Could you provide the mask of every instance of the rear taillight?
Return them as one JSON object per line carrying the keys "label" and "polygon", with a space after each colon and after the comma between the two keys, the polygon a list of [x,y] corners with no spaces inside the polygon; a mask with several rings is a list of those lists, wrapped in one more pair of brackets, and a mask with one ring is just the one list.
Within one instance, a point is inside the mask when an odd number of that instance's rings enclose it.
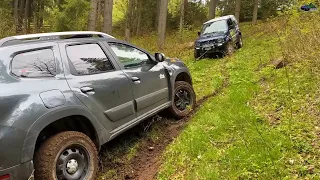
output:
{"label": "rear taillight", "polygon": [[10,180],[10,175],[8,174],[6,175],[0,176],[0,180]]}

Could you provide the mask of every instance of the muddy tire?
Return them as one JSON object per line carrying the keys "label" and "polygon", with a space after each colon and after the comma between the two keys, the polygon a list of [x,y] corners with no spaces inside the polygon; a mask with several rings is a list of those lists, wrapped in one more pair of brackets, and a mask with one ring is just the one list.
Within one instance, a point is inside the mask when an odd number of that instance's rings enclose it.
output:
{"label": "muddy tire", "polygon": [[175,81],[175,86],[174,91],[172,97],[172,103],[170,108],[169,109],[169,110],[174,117],[178,119],[181,119],[188,115],[195,107],[196,105],[196,96],[192,86],[188,83],[183,81],[177,81],[176,83]]}
{"label": "muddy tire", "polygon": [[239,49],[243,47],[243,40],[241,36],[239,39],[239,42],[237,44],[237,48]]}
{"label": "muddy tire", "polygon": [[194,57],[196,60],[201,56],[200,51],[201,50],[196,50],[195,48],[194,53]]}
{"label": "muddy tire", "polygon": [[226,49],[224,55],[227,56],[232,56],[235,51],[235,49],[232,43],[233,42],[229,42],[226,47]]}
{"label": "muddy tire", "polygon": [[59,179],[68,180],[78,179],[95,180],[98,169],[98,153],[95,145],[89,137],[82,133],[78,132],[70,131],[59,133],[51,137],[43,143],[36,153],[35,158],[35,180],[61,180]]}

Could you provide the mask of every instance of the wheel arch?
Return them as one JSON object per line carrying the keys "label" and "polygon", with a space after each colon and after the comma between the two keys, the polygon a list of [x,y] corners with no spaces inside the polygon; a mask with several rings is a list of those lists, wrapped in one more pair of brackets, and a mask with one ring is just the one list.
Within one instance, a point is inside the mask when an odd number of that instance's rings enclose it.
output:
{"label": "wheel arch", "polygon": [[186,72],[179,72],[181,73],[177,74],[174,82],[180,81],[184,81],[190,83],[188,84],[192,85],[192,80],[190,74]]}
{"label": "wheel arch", "polygon": [[175,82],[179,81],[183,81],[188,82],[191,86],[193,85],[192,78],[192,77],[187,68],[182,68],[174,72],[171,78],[171,89],[170,93],[171,95],[170,99],[172,99],[172,94],[173,96],[175,86]]}
{"label": "wheel arch", "polygon": [[[93,140],[97,147],[97,149],[109,138],[105,132],[105,130],[101,123],[95,117],[91,112],[84,107],[80,106],[74,106],[70,107],[66,107],[52,111],[38,118],[28,131],[23,145],[22,151],[21,162],[26,162],[32,160],[34,156],[35,152],[42,142],[48,138],[41,136],[44,134],[49,137],[57,133],[65,131],[77,131],[82,132],[87,135]],[[76,123],[79,121],[83,121],[85,123]],[[52,132],[52,133],[48,135],[48,132]],[[55,127],[59,127],[56,130]]]}

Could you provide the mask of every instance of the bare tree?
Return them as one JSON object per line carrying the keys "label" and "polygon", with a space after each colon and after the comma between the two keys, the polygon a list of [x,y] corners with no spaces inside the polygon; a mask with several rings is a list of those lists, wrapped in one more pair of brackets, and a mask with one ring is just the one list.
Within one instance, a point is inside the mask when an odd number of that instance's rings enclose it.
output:
{"label": "bare tree", "polygon": [[97,8],[97,0],[91,0],[90,10],[89,14],[88,23],[88,30],[93,31],[95,30],[96,24]]}
{"label": "bare tree", "polygon": [[103,32],[111,34],[112,32],[112,22],[113,6],[113,0],[105,0],[104,11],[104,19],[103,28]]}
{"label": "bare tree", "polygon": [[185,14],[185,0],[181,0],[180,15],[180,25],[179,30],[180,28],[180,34],[182,34],[184,25],[184,20],[185,16],[184,18]]}
{"label": "bare tree", "polygon": [[156,0],[156,11],[155,18],[156,16],[155,21],[155,26],[158,26],[159,22],[157,21],[159,21],[160,7],[161,0]]}
{"label": "bare tree", "polygon": [[218,0],[210,0],[209,5],[209,17],[210,19],[214,19],[216,15],[216,9]]}
{"label": "bare tree", "polygon": [[19,17],[19,13],[18,15],[19,9],[19,0],[14,0],[14,19],[15,23],[16,33],[18,33],[18,26],[19,20],[18,22]]}
{"label": "bare tree", "polygon": [[259,0],[254,0],[254,5],[253,16],[252,23],[255,24],[257,23],[258,10]]}
{"label": "bare tree", "polygon": [[143,8],[143,2],[144,1],[141,0],[137,1],[137,11],[138,9],[137,19],[136,34],[137,36],[140,35],[141,23],[143,10],[144,6]]}
{"label": "bare tree", "polygon": [[18,15],[19,13],[18,24],[17,29],[18,33],[21,33],[23,30],[23,22],[25,14],[24,15],[25,10],[24,12],[25,4],[25,0],[19,0],[19,5],[18,3],[19,8],[19,12]]}
{"label": "bare tree", "polygon": [[166,31],[167,17],[168,0],[161,0],[160,7],[158,27],[158,47],[161,51],[164,47],[165,39],[166,35]]}
{"label": "bare tree", "polygon": [[241,0],[236,0],[235,15],[235,16],[239,23],[240,18],[240,14],[241,4]]}
{"label": "bare tree", "polygon": [[29,33],[30,31],[30,7],[31,3],[30,5],[30,0],[26,0],[25,3],[25,7],[24,11],[25,9],[24,16],[25,16],[24,23],[24,29],[25,33]]}
{"label": "bare tree", "polygon": [[133,0],[128,0],[128,6],[126,14],[126,22],[125,35],[125,39],[126,41],[130,41],[131,31],[133,24],[133,20],[134,20],[133,16],[134,12],[134,9],[135,5],[134,7],[135,1]]}
{"label": "bare tree", "polygon": [[98,0],[97,3],[97,8],[96,23],[96,30],[98,31],[102,31],[101,21],[101,17],[103,4],[101,0]]}

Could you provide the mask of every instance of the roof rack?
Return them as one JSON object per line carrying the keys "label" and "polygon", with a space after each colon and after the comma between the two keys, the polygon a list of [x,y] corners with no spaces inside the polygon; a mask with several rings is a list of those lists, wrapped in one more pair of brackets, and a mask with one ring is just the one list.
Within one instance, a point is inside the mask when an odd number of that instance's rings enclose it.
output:
{"label": "roof rack", "polygon": [[217,21],[224,20],[229,19],[227,18],[231,18],[234,16],[232,15],[225,15],[227,16],[223,16],[212,19],[204,23],[205,24],[206,24]]}
{"label": "roof rack", "polygon": [[115,38],[112,36],[101,32],[89,31],[71,31],[67,32],[57,32],[47,33],[31,34],[25,35],[13,36],[1,39],[0,42],[0,47],[5,46],[20,44],[24,41],[37,41],[65,39],[79,38],[92,37],[96,36],[102,38]]}

